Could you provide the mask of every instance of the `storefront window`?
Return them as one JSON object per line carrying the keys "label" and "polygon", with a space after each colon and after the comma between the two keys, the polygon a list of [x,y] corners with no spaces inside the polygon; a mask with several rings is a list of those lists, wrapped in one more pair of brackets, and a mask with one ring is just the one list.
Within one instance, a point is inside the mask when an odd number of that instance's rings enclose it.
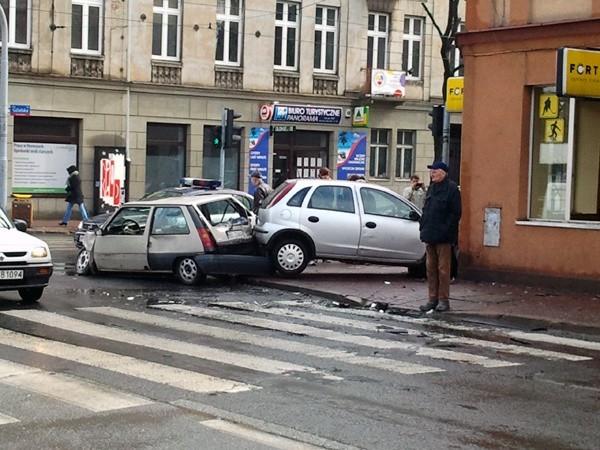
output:
{"label": "storefront window", "polygon": [[162,189],[179,185],[180,178],[184,176],[185,164],[187,126],[181,125],[149,123],[147,127],[146,168],[146,178],[145,194],[149,193]]}
{"label": "storefront window", "polygon": [[599,150],[600,130],[597,125],[600,121],[600,101],[583,98],[557,97],[553,88],[539,88],[534,90],[530,190],[530,205],[529,218],[562,221],[600,221],[600,154]]}

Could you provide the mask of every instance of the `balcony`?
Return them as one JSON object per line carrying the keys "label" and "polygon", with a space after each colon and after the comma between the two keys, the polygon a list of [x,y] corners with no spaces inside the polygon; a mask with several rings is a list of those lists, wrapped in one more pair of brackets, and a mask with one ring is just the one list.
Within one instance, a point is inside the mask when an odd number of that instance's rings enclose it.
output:
{"label": "balcony", "polygon": [[241,68],[223,67],[215,67],[215,87],[219,88],[228,89],[232,89],[243,90],[243,71]]}
{"label": "balcony", "polygon": [[93,78],[103,78],[104,61],[102,57],[83,56],[73,55],[71,57],[71,76]]}
{"label": "balcony", "polygon": [[160,84],[166,84],[181,85],[181,63],[169,63],[162,61],[152,61],[151,83]]}
{"label": "balcony", "polygon": [[319,74],[313,74],[313,94],[322,95],[338,95],[338,80],[337,76],[330,76]]}
{"label": "balcony", "polygon": [[299,93],[300,78],[298,73],[274,73],[273,84],[273,88],[274,92],[285,93]]}

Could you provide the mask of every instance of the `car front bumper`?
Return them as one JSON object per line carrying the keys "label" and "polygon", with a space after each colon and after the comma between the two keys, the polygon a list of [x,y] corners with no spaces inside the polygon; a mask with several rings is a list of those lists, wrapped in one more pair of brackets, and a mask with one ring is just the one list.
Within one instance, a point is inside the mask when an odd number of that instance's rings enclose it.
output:
{"label": "car front bumper", "polygon": [[45,264],[22,266],[17,265],[5,266],[0,266],[0,271],[9,270],[23,270],[23,279],[7,280],[0,279],[0,291],[16,290],[21,288],[46,287],[53,272],[53,266],[50,262],[49,264]]}

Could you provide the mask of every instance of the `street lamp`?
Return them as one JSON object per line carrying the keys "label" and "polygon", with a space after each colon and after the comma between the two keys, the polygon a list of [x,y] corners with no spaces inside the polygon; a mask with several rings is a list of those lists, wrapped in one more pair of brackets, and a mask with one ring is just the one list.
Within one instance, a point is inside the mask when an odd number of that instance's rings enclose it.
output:
{"label": "street lamp", "polygon": [[0,5],[0,22],[1,40],[2,44],[0,62],[0,206],[5,209],[7,198],[7,113],[8,91],[8,26],[4,8]]}

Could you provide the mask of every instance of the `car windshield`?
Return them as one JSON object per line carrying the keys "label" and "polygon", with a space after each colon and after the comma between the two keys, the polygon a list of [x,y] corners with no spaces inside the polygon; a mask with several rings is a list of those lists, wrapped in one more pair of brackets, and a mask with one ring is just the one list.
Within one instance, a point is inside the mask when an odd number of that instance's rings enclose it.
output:
{"label": "car windshield", "polygon": [[153,200],[159,200],[159,199],[175,197],[184,195],[183,191],[172,189],[164,189],[160,190],[144,195],[140,200],[146,201]]}
{"label": "car windshield", "polygon": [[9,229],[13,228],[13,226],[10,220],[2,209],[0,209],[0,229]]}

